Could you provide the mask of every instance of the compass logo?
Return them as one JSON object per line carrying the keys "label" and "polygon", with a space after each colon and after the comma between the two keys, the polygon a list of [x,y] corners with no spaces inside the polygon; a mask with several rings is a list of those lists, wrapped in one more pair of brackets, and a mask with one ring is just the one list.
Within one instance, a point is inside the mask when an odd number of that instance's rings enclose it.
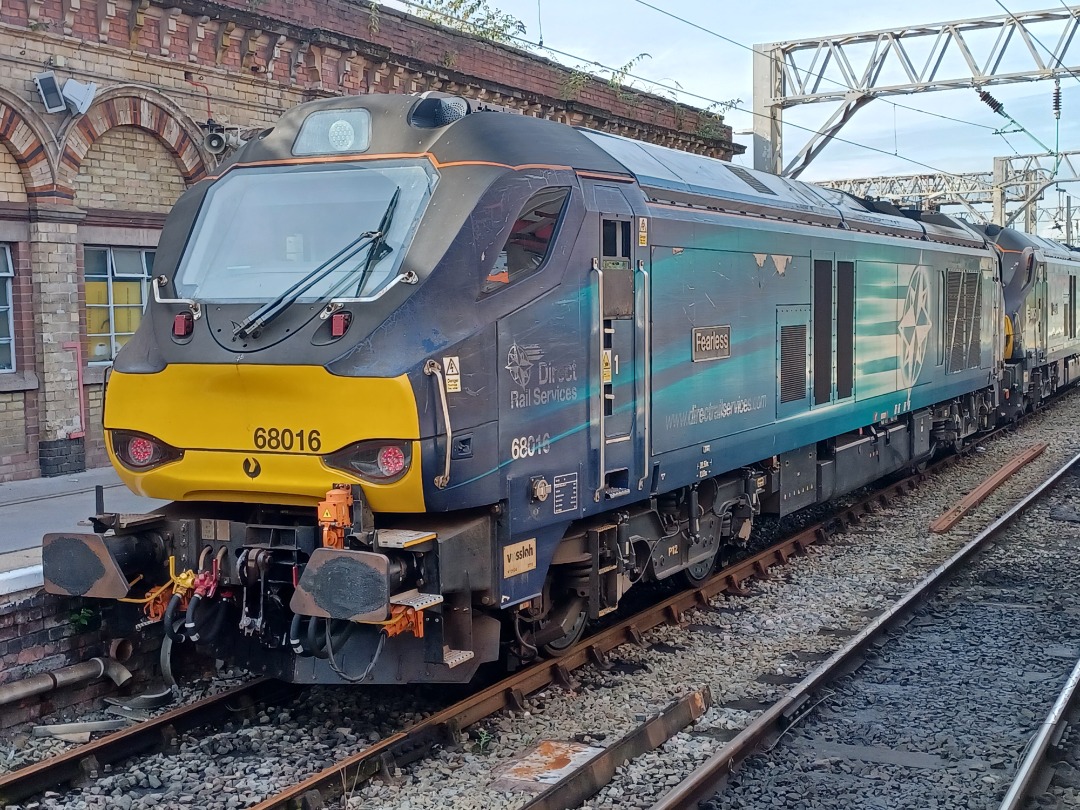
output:
{"label": "compass logo", "polygon": [[923,368],[927,347],[928,338],[933,328],[932,318],[930,273],[928,267],[916,267],[913,273],[908,288],[901,317],[898,323],[898,329],[900,340],[900,360],[901,388],[911,388],[917,381]]}
{"label": "compass logo", "polygon": [[510,373],[511,379],[523,389],[527,387],[532,377],[532,369],[545,355],[537,344],[524,346],[514,343],[510,348],[507,355],[507,363],[505,367]]}

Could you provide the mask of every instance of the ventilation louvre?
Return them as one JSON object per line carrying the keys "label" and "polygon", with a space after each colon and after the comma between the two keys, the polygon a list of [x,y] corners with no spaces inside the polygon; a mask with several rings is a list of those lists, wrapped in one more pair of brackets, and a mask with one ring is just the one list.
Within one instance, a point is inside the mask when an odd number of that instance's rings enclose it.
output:
{"label": "ventilation louvre", "polygon": [[832,395],[833,341],[833,261],[816,259],[813,264],[814,279],[813,284],[813,392],[815,405],[828,404]]}
{"label": "ventilation louvre", "polygon": [[982,310],[980,274],[976,272],[949,271],[946,276],[946,319],[948,354],[948,374],[979,366],[981,355],[981,320]]}
{"label": "ventilation louvre", "polygon": [[789,325],[780,327],[780,404],[801,400],[807,398],[807,364],[806,351],[807,329],[806,325]]}
{"label": "ventilation louvre", "polygon": [[760,193],[776,196],[776,192],[771,189],[749,171],[742,167],[729,165],[726,168],[750,186]]}

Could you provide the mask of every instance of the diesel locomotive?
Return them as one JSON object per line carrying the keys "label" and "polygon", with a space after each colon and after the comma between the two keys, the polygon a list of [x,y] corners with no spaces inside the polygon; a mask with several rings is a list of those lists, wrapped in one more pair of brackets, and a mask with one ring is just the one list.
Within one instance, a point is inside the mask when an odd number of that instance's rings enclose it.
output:
{"label": "diesel locomotive", "polygon": [[1080,375],[1076,290],[1080,253],[1009,229],[978,229],[943,215],[908,211],[703,157],[483,106],[455,96],[340,97],[301,105],[242,147],[216,174],[187,190],[168,217],[157,252],[145,318],[112,367],[105,398],[104,429],[110,459],[133,492],[173,502],[153,515],[95,515],[93,533],[46,535],[42,562],[49,592],[135,602],[154,621],[254,670],[299,683],[468,682],[483,662],[560,654],[640,581],[705,578],[728,548],[744,544],[758,515],[783,516],[921,462],[1037,405]]}

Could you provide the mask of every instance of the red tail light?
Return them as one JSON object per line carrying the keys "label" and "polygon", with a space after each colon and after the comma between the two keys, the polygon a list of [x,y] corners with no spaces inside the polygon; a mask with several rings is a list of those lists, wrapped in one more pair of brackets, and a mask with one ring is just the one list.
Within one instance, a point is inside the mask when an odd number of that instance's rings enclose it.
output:
{"label": "red tail light", "polygon": [[132,464],[140,467],[144,467],[152,463],[156,450],[155,444],[151,440],[141,436],[135,436],[128,440],[127,444],[126,453]]}
{"label": "red tail light", "polygon": [[183,457],[183,451],[149,435],[125,431],[112,431],[113,448],[117,457],[125,467],[138,471],[146,470]]}
{"label": "red tail light", "polygon": [[324,463],[333,468],[345,471],[374,483],[390,483],[399,479],[408,471],[411,460],[411,443],[385,440],[369,440],[355,443],[323,457]]}
{"label": "red tail light", "polygon": [[405,455],[401,447],[394,445],[386,446],[379,450],[377,457],[377,465],[380,472],[387,477],[391,477],[400,474],[405,468],[406,462]]}

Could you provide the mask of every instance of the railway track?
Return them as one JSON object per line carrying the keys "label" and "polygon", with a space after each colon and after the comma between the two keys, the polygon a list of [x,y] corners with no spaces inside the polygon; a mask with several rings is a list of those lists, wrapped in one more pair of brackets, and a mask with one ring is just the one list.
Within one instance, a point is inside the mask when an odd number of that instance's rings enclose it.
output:
{"label": "railway track", "polygon": [[202,726],[217,722],[231,713],[252,709],[256,704],[284,700],[297,691],[295,686],[265,678],[259,678],[179,707],[58,755],[0,776],[0,806],[12,805],[30,796],[68,784],[84,782],[95,779],[109,766],[155,750],[165,750],[175,745],[179,735]]}
{"label": "railway track", "polygon": [[[573,671],[590,663],[605,668],[607,653],[626,643],[643,645],[643,634],[664,623],[679,624],[682,614],[722,593],[742,596],[747,579],[769,577],[768,570],[806,552],[807,548],[914,488],[924,475],[918,474],[896,482],[834,512],[826,520],[780,540],[764,550],[727,567],[700,584],[669,597],[588,637],[560,658],[537,663],[453,705],[436,712],[407,729],[385,737],[364,750],[314,774],[293,787],[262,801],[257,808],[318,807],[319,802],[341,792],[342,785],[355,785],[380,772],[385,774],[423,757],[434,746],[452,742],[463,729],[502,710],[522,710],[526,696],[551,685],[574,686]],[[284,703],[297,692],[297,688],[267,679],[259,679],[176,709],[132,727],[0,777],[0,805],[13,804],[33,795],[67,784],[84,783],[100,776],[104,768],[147,752],[174,749],[179,735],[202,726],[214,725],[241,707],[250,709],[259,703]],[[666,723],[672,734],[691,720],[676,726]]]}
{"label": "railway track", "polygon": [[1078,661],[1050,710],[1030,743],[1026,754],[1001,805],[999,810],[1020,810],[1028,800],[1042,801],[1042,807],[1076,806],[1077,802],[1076,764],[1080,755],[1080,736],[1076,731],[1080,726],[1080,661]]}
{"label": "railway track", "polygon": [[[916,474],[835,511],[824,522],[811,526],[722,571],[699,586],[674,595],[591,636],[561,658],[532,666],[454,705],[433,711],[429,716],[400,731],[383,735],[377,742],[255,805],[260,808],[285,807],[317,808],[335,796],[346,793],[377,773],[389,774],[426,756],[433,748],[457,740],[465,728],[503,709],[523,710],[527,696],[550,685],[575,686],[574,671],[588,664],[606,668],[608,653],[626,643],[642,645],[644,635],[657,626],[679,624],[687,611],[708,605],[711,598],[723,593],[743,596],[747,578],[769,578],[769,569],[805,552],[809,546],[887,506],[895,498],[914,489],[924,476]],[[72,781],[87,783],[112,764],[148,751],[174,748],[180,735],[200,726],[216,726],[240,704],[250,707],[267,699],[283,704],[293,692],[283,685],[272,696],[264,693],[271,685],[263,680],[239,687],[208,701],[177,709],[151,721],[0,778],[0,804],[8,804]],[[651,719],[651,727],[610,746],[583,773],[574,776],[573,792],[536,798],[535,807],[569,806],[570,797],[584,798],[604,784],[619,761],[653,747],[695,719],[708,704],[708,693],[694,692]],[[952,464],[951,458],[937,466]]]}
{"label": "railway track", "polygon": [[[1080,668],[1067,675],[1080,650],[1080,633],[1070,630],[1080,609],[1080,595],[1059,561],[1072,558],[1080,530],[1070,520],[1079,519],[1075,492],[1080,460],[1079,454],[963,547],[736,736],[655,805],[660,810],[691,807],[801,807],[826,798],[840,802],[861,784],[860,807],[964,806],[1009,796],[1002,808],[1018,808],[1048,741],[1053,738],[1052,728],[1022,704],[1054,701],[1044,682],[1065,681],[1074,689]],[[1036,556],[1025,562],[1020,551],[1001,559],[1012,534]],[[954,793],[965,783],[973,786],[957,803],[933,793],[934,784]],[[870,795],[875,781],[891,794],[890,801]],[[1063,510],[1055,531],[1047,518],[1052,509]],[[1065,697],[1050,712],[1056,718],[1065,712]]]}

